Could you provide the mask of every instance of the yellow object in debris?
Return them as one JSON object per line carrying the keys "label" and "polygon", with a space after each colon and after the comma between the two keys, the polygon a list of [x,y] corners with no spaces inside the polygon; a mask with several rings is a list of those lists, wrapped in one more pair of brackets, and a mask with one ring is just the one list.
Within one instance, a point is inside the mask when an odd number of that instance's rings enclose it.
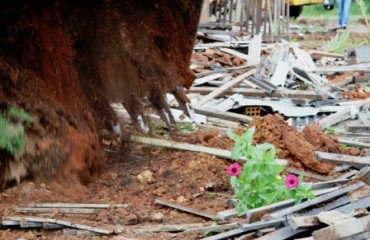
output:
{"label": "yellow object in debris", "polygon": [[321,3],[324,1],[322,0],[290,0],[290,5],[298,6],[299,5],[317,4]]}

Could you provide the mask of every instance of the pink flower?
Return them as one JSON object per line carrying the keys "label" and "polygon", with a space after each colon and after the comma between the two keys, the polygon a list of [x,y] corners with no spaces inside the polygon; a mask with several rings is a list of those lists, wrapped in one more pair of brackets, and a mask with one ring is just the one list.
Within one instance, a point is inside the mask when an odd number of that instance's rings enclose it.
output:
{"label": "pink flower", "polygon": [[285,184],[288,188],[293,189],[297,187],[299,183],[298,177],[292,174],[290,174],[286,177],[285,182]]}
{"label": "pink flower", "polygon": [[234,163],[230,165],[229,165],[227,169],[227,172],[229,176],[236,176],[236,177],[240,175],[241,171],[241,167],[238,163]]}

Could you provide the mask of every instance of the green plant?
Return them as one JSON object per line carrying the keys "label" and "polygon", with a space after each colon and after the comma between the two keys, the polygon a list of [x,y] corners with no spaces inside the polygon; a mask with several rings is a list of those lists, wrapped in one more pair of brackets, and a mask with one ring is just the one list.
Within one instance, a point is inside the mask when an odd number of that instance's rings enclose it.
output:
{"label": "green plant", "polygon": [[176,123],[175,127],[177,130],[183,132],[181,133],[186,133],[186,134],[198,131],[198,130],[197,126],[193,123]]}
{"label": "green plant", "polygon": [[21,109],[14,107],[10,107],[12,108],[6,110],[0,114],[0,150],[5,150],[8,154],[13,155],[17,152],[22,152],[24,148],[25,140],[25,136],[24,125],[33,122],[33,117]]}
{"label": "green plant", "polygon": [[227,172],[230,176],[230,183],[235,193],[238,200],[236,204],[236,208],[239,214],[244,214],[250,209],[288,199],[295,199],[297,203],[301,201],[305,198],[312,198],[314,196],[311,190],[311,185],[303,182],[302,175],[298,178],[292,174],[285,177],[280,174],[284,171],[284,167],[275,161],[275,149],[273,145],[268,143],[257,145],[252,145],[255,127],[249,129],[240,136],[230,131],[229,130],[228,135],[235,143],[231,153],[231,158],[236,161],[242,157],[246,159],[242,167],[237,163],[230,165]]}
{"label": "green plant", "polygon": [[337,33],[337,34],[328,40],[324,45],[325,50],[330,51],[328,52],[343,53],[344,49],[354,46],[355,44],[348,40],[351,32],[349,30],[345,30],[347,31]]}
{"label": "green plant", "polygon": [[369,35],[370,33],[370,26],[367,15],[368,7],[365,3],[365,1],[363,0],[356,0],[356,2],[359,7],[359,9],[364,20],[368,30]]}
{"label": "green plant", "polygon": [[336,129],[334,127],[330,126],[331,127],[327,127],[326,130],[327,134],[334,135],[336,134]]}
{"label": "green plant", "polygon": [[1,116],[0,117],[0,128],[2,133],[0,135],[0,149],[4,150],[9,154],[13,155],[15,152],[20,151],[24,148],[24,129],[22,125],[20,124],[15,124],[11,123],[8,119],[6,119]]}
{"label": "green plant", "polygon": [[158,120],[152,120],[150,123],[150,131],[152,135],[160,135],[164,133],[165,132],[164,129],[165,125],[162,121]]}
{"label": "green plant", "polygon": [[33,121],[33,117],[22,109],[17,108],[15,107],[11,107],[7,112],[7,114],[10,118],[15,119],[18,121],[24,122],[27,123],[32,123]]}

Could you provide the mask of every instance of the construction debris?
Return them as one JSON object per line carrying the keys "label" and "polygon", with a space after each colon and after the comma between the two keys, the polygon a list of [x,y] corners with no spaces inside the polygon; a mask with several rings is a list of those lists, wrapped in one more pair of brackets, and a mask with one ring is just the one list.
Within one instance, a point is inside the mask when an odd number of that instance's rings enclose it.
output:
{"label": "construction debris", "polygon": [[[155,205],[155,211],[143,214],[134,211],[123,219],[113,219],[112,212],[131,208],[126,204],[33,203],[23,207],[12,207],[8,209],[21,216],[10,216],[6,210],[1,222],[1,229],[28,228],[63,229],[64,236],[77,235],[113,235],[132,234],[136,237],[145,234],[179,233],[192,234],[198,238],[210,240],[234,238],[233,239],[365,239],[370,237],[369,221],[370,199],[370,136],[369,132],[370,118],[370,90],[367,82],[370,70],[368,46],[347,49],[346,54],[336,54],[319,50],[307,51],[297,43],[280,40],[274,43],[265,43],[260,33],[251,38],[243,36],[231,24],[201,24],[198,33],[199,43],[195,45],[190,67],[197,78],[186,93],[191,102],[186,108],[191,114],[186,114],[173,96],[167,96],[168,105],[172,108],[166,114],[167,124],[150,126],[151,137],[132,134],[122,137],[118,130],[112,139],[103,139],[107,154],[123,155],[120,148],[122,142],[136,143],[143,152],[151,152],[152,160],[143,164],[143,156],[136,156],[135,161],[140,162],[141,168],[131,170],[119,183],[118,191],[125,191],[132,185],[133,195],[146,199],[145,206]],[[230,141],[222,134],[231,129],[238,132],[255,125],[254,143],[272,143],[276,150],[277,161],[285,167],[285,174],[301,175],[310,182],[315,198],[297,203],[293,198],[252,209],[240,216],[234,207],[236,199],[229,189],[223,170],[231,158]],[[117,227],[112,228],[94,227],[52,218],[38,218],[40,214],[56,215],[71,218],[78,214],[89,219],[98,216],[95,225],[106,219]],[[211,181],[206,174],[199,177],[205,183],[201,185],[190,184],[180,195],[175,192],[187,183],[178,173],[177,169],[186,170],[191,177],[194,172],[210,171],[217,176]],[[182,143],[184,128],[177,131],[169,116],[170,111],[175,121],[209,131],[205,134],[196,132]],[[167,166],[158,167],[152,162],[159,162],[165,153],[162,149],[178,150]],[[113,103],[113,108],[124,121],[130,121],[125,108],[119,103]],[[220,10],[233,5],[233,1],[221,1],[216,17],[220,19],[228,16]],[[126,196],[112,196],[115,202],[124,203]],[[174,214],[188,215],[190,220],[185,223]],[[174,225],[166,219],[170,215],[175,215],[176,221]],[[147,118],[159,120],[158,114],[151,112]],[[214,198],[220,198],[221,204],[210,203]],[[202,165],[205,158],[213,164]],[[100,196],[103,203],[111,197]],[[242,163],[247,160],[243,157],[237,160]],[[201,201],[203,208],[195,206]],[[170,238],[182,238],[174,234]],[[31,214],[36,216],[25,216],[21,214]],[[111,177],[119,178],[120,173]],[[215,161],[223,162],[216,166]],[[177,179],[170,181],[172,175]],[[158,133],[155,128],[163,130]]]}

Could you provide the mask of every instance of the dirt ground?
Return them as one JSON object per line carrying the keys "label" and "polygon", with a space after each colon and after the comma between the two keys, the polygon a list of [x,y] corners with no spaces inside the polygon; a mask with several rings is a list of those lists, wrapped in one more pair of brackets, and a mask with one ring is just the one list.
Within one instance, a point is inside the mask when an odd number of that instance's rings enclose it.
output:
{"label": "dirt ground", "polygon": [[[232,192],[229,187],[226,169],[230,162],[210,155],[149,147],[145,146],[131,145],[130,153],[120,151],[115,141],[105,140],[105,148],[117,152],[106,152],[105,156],[107,163],[101,173],[92,178],[89,184],[83,185],[77,181],[71,181],[63,183],[57,182],[24,182],[19,185],[3,191],[0,195],[0,215],[5,216],[17,215],[10,209],[16,207],[24,207],[33,202],[105,203],[114,204],[127,204],[126,208],[114,208],[107,210],[101,210],[95,214],[83,215],[60,214],[56,212],[50,215],[38,215],[40,216],[67,220],[102,228],[118,228],[124,226],[136,227],[155,224],[170,224],[201,223],[210,225],[213,223],[206,219],[154,204],[156,198],[192,207],[210,213],[214,213],[233,207],[228,204],[228,199],[232,198]],[[323,134],[319,127],[312,124],[301,133],[297,133],[293,128],[288,126],[279,115],[269,115],[255,121],[252,125],[256,125],[255,143],[268,142],[275,144],[277,148],[277,156],[289,160],[289,165],[299,169],[327,175],[332,166],[328,164],[319,163],[312,155],[313,150],[326,150],[332,152],[341,152],[338,144],[333,137]],[[187,135],[175,135],[174,140],[223,149],[231,149],[233,143],[227,136],[219,135],[215,132],[205,132],[200,131]],[[15,239],[19,237],[27,239],[34,239],[38,237],[45,239],[55,238],[60,239],[71,239],[64,236],[61,230],[31,230],[10,229],[1,231],[1,239]],[[198,239],[203,235],[180,233],[158,233],[136,234],[127,230],[122,236],[138,239]],[[79,236],[75,239],[91,239],[87,236]]]}
{"label": "dirt ground", "polygon": [[[129,145],[130,151],[125,151],[110,138],[98,137],[93,115],[94,110],[88,109],[76,117],[61,110],[59,105],[46,106],[42,104],[45,99],[39,98],[39,105],[24,105],[25,109],[35,114],[36,122],[29,131],[31,136],[38,136],[33,139],[29,139],[31,148],[29,153],[42,159],[37,168],[54,176],[48,163],[58,160],[62,166],[69,159],[74,171],[81,170],[76,180],[73,173],[69,179],[70,167],[62,179],[51,180],[47,177],[30,176],[17,185],[0,191],[0,216],[11,216],[18,215],[11,210],[15,207],[24,207],[33,202],[99,203],[126,204],[126,207],[101,210],[94,214],[67,215],[54,212],[49,215],[37,215],[41,217],[60,219],[102,228],[120,228],[124,226],[135,227],[157,224],[172,224],[199,223],[211,225],[213,221],[154,204],[156,198],[188,206],[211,213],[220,211],[233,207],[228,204],[228,200],[233,197],[228,182],[226,169],[230,162],[210,155],[135,145]],[[318,150],[356,155],[361,154],[355,149],[342,149],[334,137],[322,133],[319,126],[311,125],[299,133],[285,123],[279,115],[268,115],[264,118],[256,119],[251,125],[256,125],[255,143],[269,142],[277,147],[277,157],[286,159],[292,167],[325,176],[329,175],[333,165],[318,162],[313,155],[313,151]],[[0,239],[111,239],[113,236],[64,236],[62,230],[18,229],[1,229]],[[213,132],[199,132],[188,135],[175,134],[172,138],[179,141],[230,150],[233,144],[229,137]],[[137,234],[132,231],[125,231],[122,236],[135,239],[199,239],[203,235],[184,233],[145,233]],[[13,72],[27,78],[31,76],[26,72],[19,73],[4,63],[0,65],[0,73],[10,72],[8,84],[16,84],[17,76],[12,80]],[[20,98],[32,98],[39,95],[30,90],[26,96],[16,91],[6,94],[6,86],[2,85],[1,97],[5,98],[12,94],[19,94]],[[50,89],[59,98],[63,98],[55,89]],[[79,107],[79,103],[68,102],[70,106]],[[82,120],[85,125],[77,124],[77,120]],[[68,152],[72,154],[64,157],[63,152]],[[75,96],[68,96],[72,99],[80,99]],[[24,91],[28,85],[19,89]],[[83,98],[79,101],[89,101]],[[102,149],[115,151],[102,151]]]}

